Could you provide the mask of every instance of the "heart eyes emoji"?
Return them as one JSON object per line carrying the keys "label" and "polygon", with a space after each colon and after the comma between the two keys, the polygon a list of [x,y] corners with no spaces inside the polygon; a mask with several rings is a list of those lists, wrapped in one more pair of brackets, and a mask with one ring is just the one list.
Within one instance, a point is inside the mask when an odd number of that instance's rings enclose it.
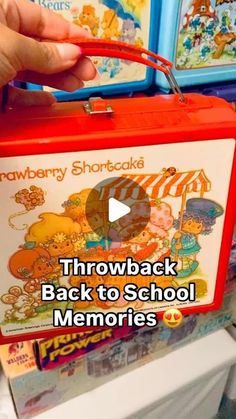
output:
{"label": "heart eyes emoji", "polygon": [[175,328],[179,327],[182,324],[183,318],[182,312],[177,309],[170,309],[166,311],[163,316],[163,321],[166,326],[170,328]]}

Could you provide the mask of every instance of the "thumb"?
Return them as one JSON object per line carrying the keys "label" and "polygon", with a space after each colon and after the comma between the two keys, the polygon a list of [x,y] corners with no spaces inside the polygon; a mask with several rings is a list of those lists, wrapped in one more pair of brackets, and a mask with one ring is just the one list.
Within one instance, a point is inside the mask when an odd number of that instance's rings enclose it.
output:
{"label": "thumb", "polygon": [[29,70],[44,74],[52,74],[61,72],[70,68],[75,65],[81,55],[81,51],[79,47],[73,44],[61,43],[56,44],[47,42],[39,42],[27,37],[21,36],[24,40],[18,50],[18,56],[21,66],[21,70]]}
{"label": "thumb", "polygon": [[58,73],[70,68],[75,65],[81,55],[81,51],[79,47],[75,45],[69,44],[45,42],[40,42],[28,37],[22,35],[0,24],[0,37],[1,41],[0,48],[0,85],[2,85],[15,77],[18,72],[26,70],[29,70],[44,74],[49,74]]}

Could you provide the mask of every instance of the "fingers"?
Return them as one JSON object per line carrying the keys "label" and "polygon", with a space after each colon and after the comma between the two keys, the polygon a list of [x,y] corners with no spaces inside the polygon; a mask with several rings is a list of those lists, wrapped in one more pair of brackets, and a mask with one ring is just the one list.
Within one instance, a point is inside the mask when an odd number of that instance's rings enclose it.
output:
{"label": "fingers", "polygon": [[25,81],[51,87],[62,90],[66,91],[71,92],[83,87],[84,85],[83,81],[92,80],[97,77],[97,72],[89,59],[84,57],[79,60],[77,64],[69,70],[57,74],[49,75],[45,75],[29,71],[24,72],[17,75],[17,80]]}
{"label": "fingers", "polygon": [[10,87],[9,89],[8,106],[14,108],[18,107],[39,106],[50,106],[56,102],[56,100],[53,95],[47,92],[37,91],[33,91],[25,90],[13,87]]}
{"label": "fingers", "polygon": [[17,56],[19,64],[20,62],[19,70],[27,70],[36,71],[40,73],[47,74],[52,74],[61,72],[75,65],[81,56],[81,52],[79,47],[75,45],[69,44],[56,44],[45,42],[39,42],[21,35],[15,35],[20,38],[19,40],[17,49],[14,51]]}
{"label": "fingers", "polygon": [[84,86],[84,83],[73,74],[72,73],[68,71],[69,72],[65,72],[57,74],[51,76],[39,74],[31,72],[26,72],[22,77],[18,78],[17,76],[18,80],[24,81],[26,80],[31,83],[38,84],[42,86],[46,86],[65,91],[70,92],[72,92],[81,88]]}
{"label": "fingers", "polygon": [[[19,34],[3,25],[0,24],[0,37],[1,41],[0,46],[0,86],[6,83],[10,80],[14,78],[19,71],[29,70],[35,72],[50,75],[48,74],[60,73],[76,65],[80,57],[81,52],[78,46],[70,44],[58,44],[39,42],[31,38],[29,38]],[[93,78],[96,73],[95,67],[89,59],[83,58],[80,63],[82,67],[77,71],[81,72],[81,78],[87,80]]]}
{"label": "fingers", "polygon": [[85,81],[94,80],[97,76],[97,71],[94,65],[89,58],[85,57],[82,57],[74,67],[70,69],[71,74],[72,73],[78,78],[83,81]]}
{"label": "fingers", "polygon": [[[67,38],[80,37],[90,37],[87,31],[74,24],[67,21],[57,14],[28,0],[9,0],[3,3],[3,8],[5,4],[5,12],[8,26],[21,33],[27,35],[36,36],[42,38],[46,38],[54,40],[59,40]],[[13,15],[15,19],[11,19]],[[17,26],[15,22],[19,24]],[[14,23],[14,29],[13,26],[13,21]]]}

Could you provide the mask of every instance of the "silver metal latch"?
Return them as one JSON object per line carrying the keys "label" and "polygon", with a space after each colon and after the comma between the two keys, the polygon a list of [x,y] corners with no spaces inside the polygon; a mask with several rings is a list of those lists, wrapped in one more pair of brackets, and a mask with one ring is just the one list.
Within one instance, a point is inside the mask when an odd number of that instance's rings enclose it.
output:
{"label": "silver metal latch", "polygon": [[99,97],[92,97],[94,98],[90,98],[89,101],[84,104],[84,108],[86,113],[90,115],[99,114],[112,114],[113,112],[113,110],[110,104],[105,100]]}
{"label": "silver metal latch", "polygon": [[175,94],[179,95],[180,101],[180,102],[185,103],[186,103],[186,99],[180,88],[174,75],[172,71],[169,67],[164,64],[160,65],[168,71],[169,72],[165,74],[166,77],[174,94]]}

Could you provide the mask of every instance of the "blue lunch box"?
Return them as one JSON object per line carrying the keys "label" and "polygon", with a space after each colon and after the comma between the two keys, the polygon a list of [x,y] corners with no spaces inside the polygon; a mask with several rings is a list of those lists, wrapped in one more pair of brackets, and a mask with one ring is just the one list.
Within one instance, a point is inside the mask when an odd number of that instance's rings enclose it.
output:
{"label": "blue lunch box", "polygon": [[[236,0],[161,0],[160,31],[158,45],[158,53],[162,55],[174,63],[173,72],[180,86],[190,86],[228,81],[236,79]],[[169,91],[169,87],[164,77],[159,72],[156,76],[156,83],[161,89]]]}

